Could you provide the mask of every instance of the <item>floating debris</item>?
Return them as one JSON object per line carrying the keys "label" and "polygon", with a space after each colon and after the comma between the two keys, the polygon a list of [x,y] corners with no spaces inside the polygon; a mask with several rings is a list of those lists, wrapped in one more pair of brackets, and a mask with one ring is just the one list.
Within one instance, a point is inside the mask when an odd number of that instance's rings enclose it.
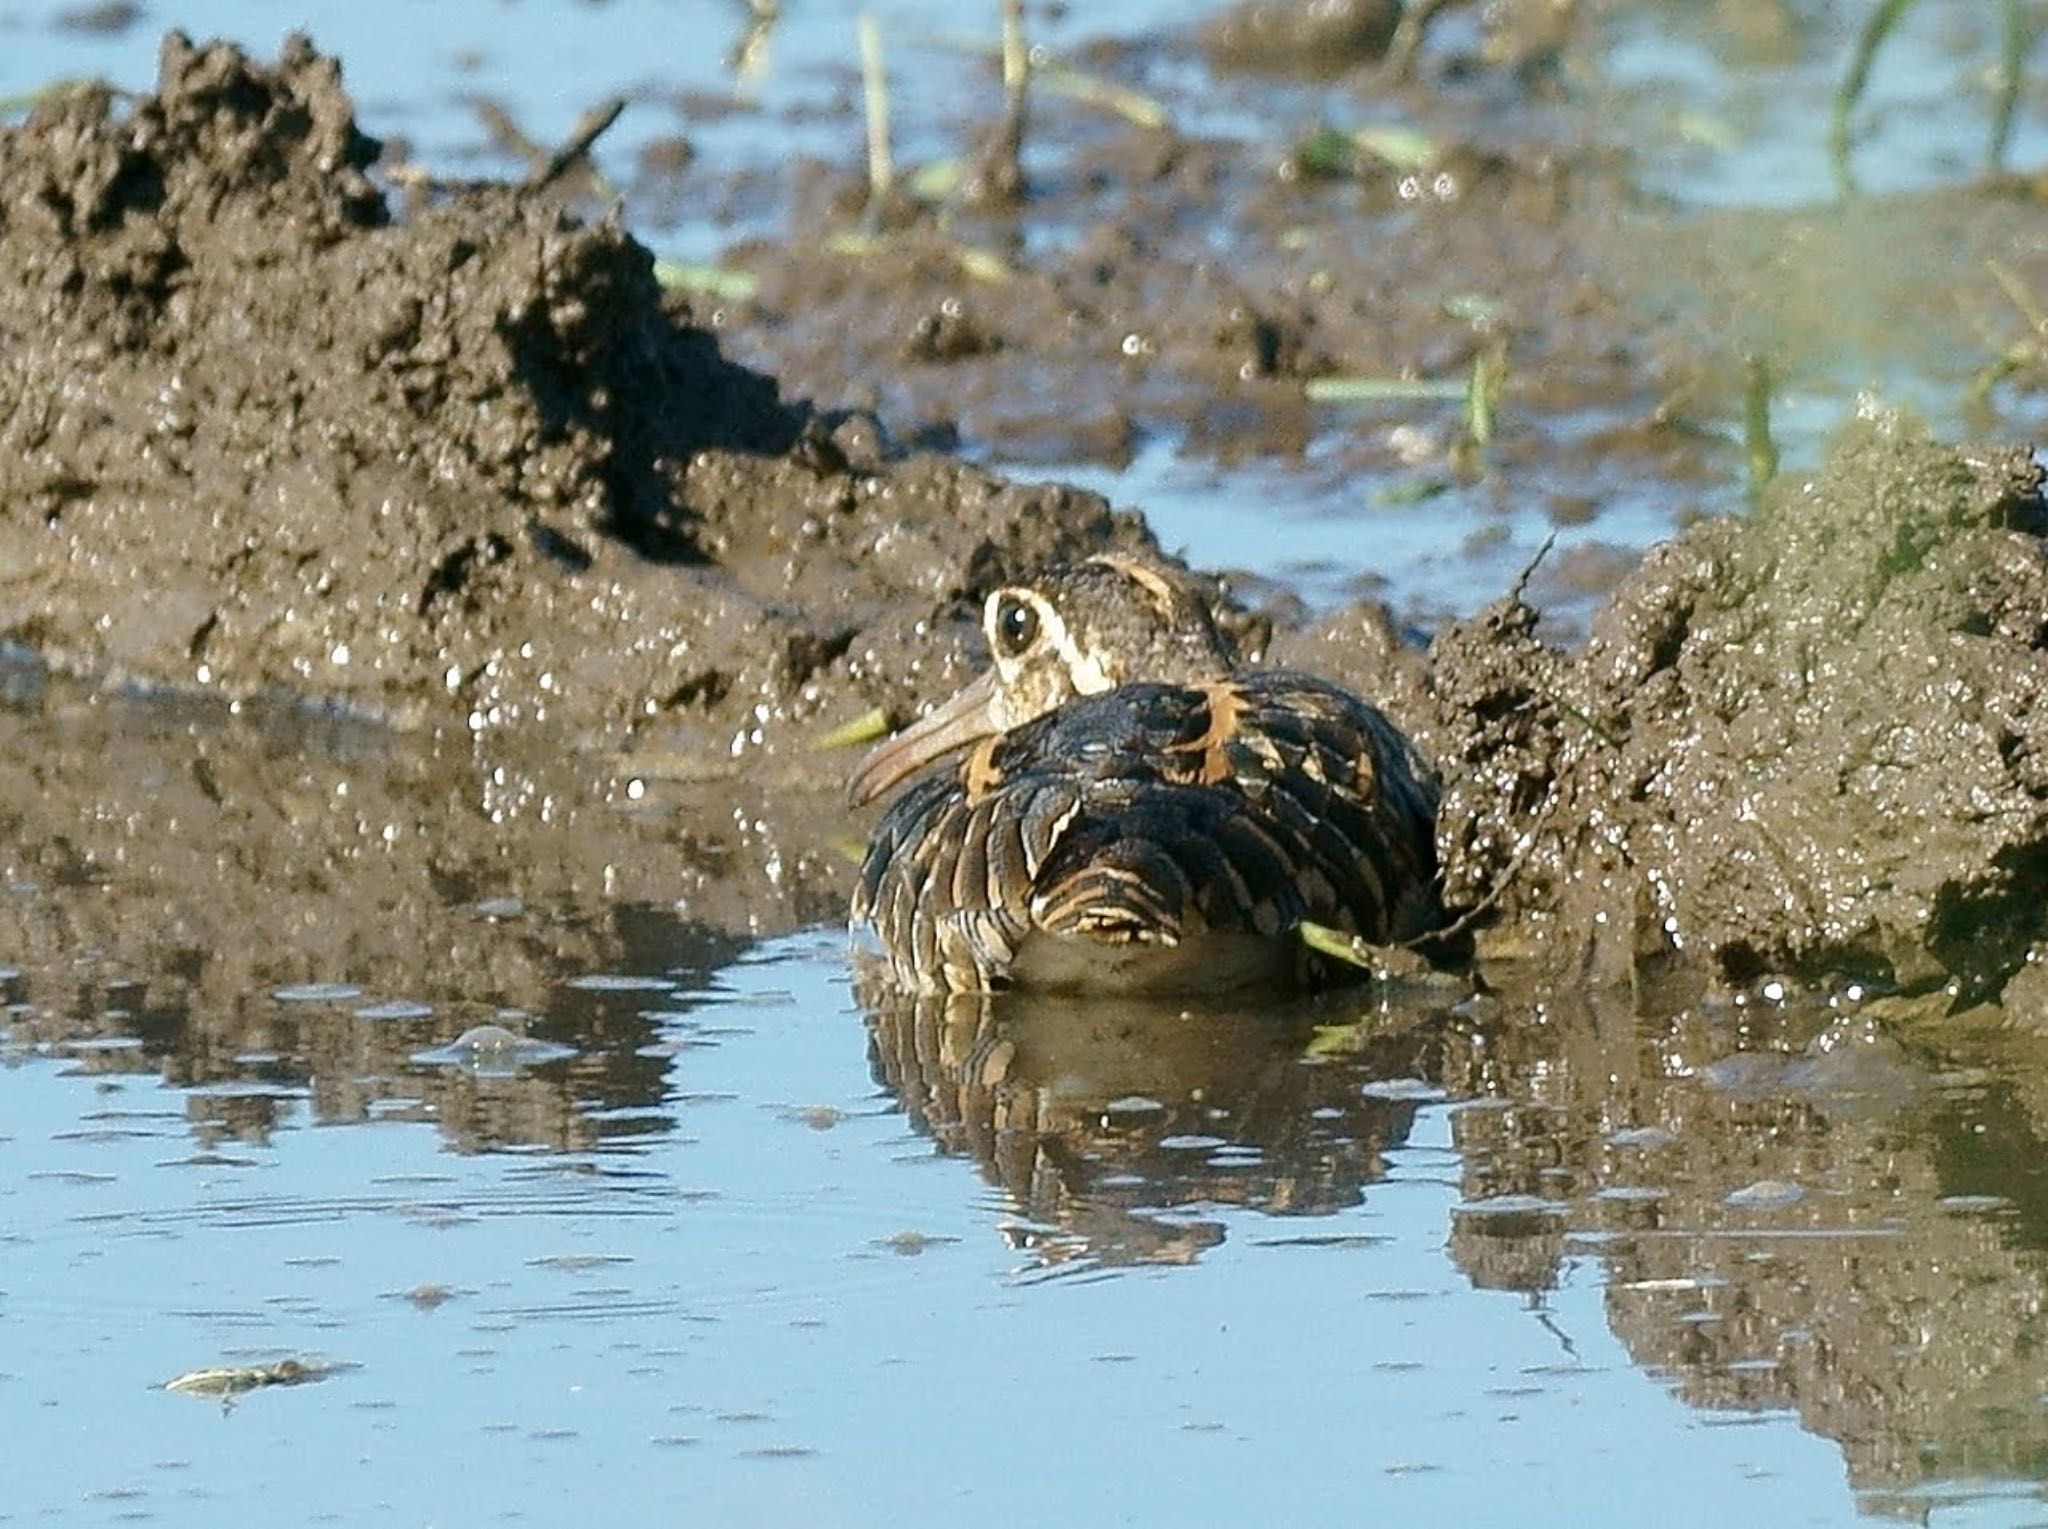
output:
{"label": "floating debris", "polygon": [[399,1292],[399,1296],[420,1311],[431,1311],[456,1298],[462,1293],[448,1285],[436,1283],[424,1283],[404,1292]]}
{"label": "floating debris", "polygon": [[550,1269],[574,1275],[588,1274],[605,1268],[629,1264],[634,1261],[630,1255],[603,1253],[572,1253],[545,1256],[527,1260],[529,1267]]}
{"label": "floating debris", "polygon": [[396,1021],[429,1018],[434,1012],[433,1006],[412,1000],[396,999],[362,1006],[353,1011],[355,1018],[376,1021]]}
{"label": "floating debris", "polygon": [[913,1230],[905,1230],[886,1238],[876,1240],[872,1245],[905,1257],[919,1256],[929,1248],[961,1241],[958,1237],[927,1234]]}
{"label": "floating debris", "polygon": [[656,976],[599,972],[580,974],[567,979],[564,986],[583,991],[624,993],[631,992],[669,991],[677,985],[672,979]]}
{"label": "floating debris", "polygon": [[272,998],[278,1002],[296,1004],[332,1004],[344,1002],[363,996],[362,988],[344,983],[307,983],[284,986],[273,991]]}
{"label": "floating debris", "polygon": [[313,1359],[285,1358],[266,1365],[215,1367],[186,1372],[164,1383],[162,1388],[167,1392],[221,1399],[227,1405],[246,1392],[266,1387],[293,1386],[317,1382],[342,1371],[356,1369],[358,1365]]}
{"label": "floating debris", "polygon": [[1724,1205],[1733,1208],[1758,1209],[1770,1209],[1787,1207],[1798,1203],[1805,1198],[1806,1192],[1802,1186],[1786,1181],[1765,1179],[1733,1191],[1724,1197]]}

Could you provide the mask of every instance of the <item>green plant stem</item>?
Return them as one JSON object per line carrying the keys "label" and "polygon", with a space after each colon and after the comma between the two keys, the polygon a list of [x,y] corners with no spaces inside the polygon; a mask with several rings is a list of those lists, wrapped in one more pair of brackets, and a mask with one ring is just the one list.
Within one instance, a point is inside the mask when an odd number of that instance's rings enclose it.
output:
{"label": "green plant stem", "polygon": [[2002,43],[1993,108],[1991,137],[1988,148],[1990,171],[1995,174],[2003,170],[2011,136],[2023,79],[2025,58],[2029,47],[2031,29],[2022,9],[2021,0],[2002,0]]}
{"label": "green plant stem", "polygon": [[870,217],[878,217],[893,188],[894,175],[890,127],[888,91],[879,23],[871,12],[862,11],[856,20],[866,111]]}
{"label": "green plant stem", "polygon": [[1875,56],[1898,23],[1919,0],[1882,0],[1856,41],[1849,70],[1835,96],[1832,107],[1828,140],[1830,159],[1839,193],[1844,199],[1858,195],[1851,164],[1850,118],[1867,88]]}

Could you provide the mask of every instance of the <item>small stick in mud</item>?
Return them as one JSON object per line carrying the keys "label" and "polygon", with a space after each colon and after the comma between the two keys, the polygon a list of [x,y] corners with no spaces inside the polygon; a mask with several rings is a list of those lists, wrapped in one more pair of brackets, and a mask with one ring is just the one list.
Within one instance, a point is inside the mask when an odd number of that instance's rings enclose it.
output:
{"label": "small stick in mud", "polygon": [[986,189],[995,198],[1005,202],[1014,202],[1022,198],[1025,182],[1022,155],[1028,119],[1028,87],[1031,70],[1028,49],[1024,35],[1022,0],[1002,0],[1001,13],[1002,53],[1002,73],[1005,96],[1005,117],[990,158]]}
{"label": "small stick in mud", "polygon": [[1553,551],[1558,539],[1558,534],[1554,529],[1545,539],[1519,573],[1511,586],[1506,599],[1516,603],[1521,603],[1535,574]]}
{"label": "small stick in mud", "polygon": [[1744,438],[1748,493],[1752,504],[1760,501],[1765,489],[1778,472],[1780,457],[1771,429],[1773,378],[1768,359],[1758,353],[1746,357]]}
{"label": "small stick in mud", "polygon": [[769,38],[780,15],[779,0],[748,0],[749,18],[745,29],[728,56],[728,62],[742,91],[760,74],[766,64]]}
{"label": "small stick in mud", "polygon": [[617,121],[627,105],[624,97],[615,97],[584,113],[570,137],[524,179],[523,186],[529,190],[545,189],[586,159],[597,139]]}
{"label": "small stick in mud", "polygon": [[893,188],[894,179],[887,85],[879,24],[871,11],[862,11],[856,23],[860,51],[866,116],[869,187],[868,218],[877,220]]}
{"label": "small stick in mud", "polygon": [[1386,56],[1385,73],[1393,80],[1405,82],[1412,78],[1415,64],[1428,29],[1439,13],[1459,4],[1462,0],[1420,0],[1407,8],[1397,25]]}

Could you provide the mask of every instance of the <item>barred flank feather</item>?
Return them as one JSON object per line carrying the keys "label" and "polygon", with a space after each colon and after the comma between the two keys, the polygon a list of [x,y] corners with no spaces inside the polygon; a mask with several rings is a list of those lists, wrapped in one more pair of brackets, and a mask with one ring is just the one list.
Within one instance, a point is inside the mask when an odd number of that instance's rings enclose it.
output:
{"label": "barred flank feather", "polygon": [[[927,992],[1001,987],[1024,967],[1088,983],[1092,947],[1124,987],[1184,987],[1269,973],[1293,962],[1293,929],[1306,918],[1383,942],[1413,938],[1441,925],[1434,838],[1437,784],[1408,741],[1376,708],[1311,675],[1257,671],[1211,685],[1131,684],[1070,702],[913,785],[891,807],[873,839],[853,902],[854,921],[873,927],[900,984]],[[1028,943],[1073,941],[1079,959],[1024,962]],[[1174,956],[1147,966],[1146,949]],[[1219,953],[1205,975],[1204,951]]]}

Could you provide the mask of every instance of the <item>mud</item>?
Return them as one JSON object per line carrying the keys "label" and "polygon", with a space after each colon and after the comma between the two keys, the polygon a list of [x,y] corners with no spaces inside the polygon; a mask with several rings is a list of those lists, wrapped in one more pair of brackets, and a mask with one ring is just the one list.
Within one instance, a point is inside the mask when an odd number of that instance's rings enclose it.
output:
{"label": "mud", "polygon": [[1307,4],[1272,3],[1268,0],[1251,0],[1227,9],[1198,29],[1204,51],[1213,69],[1333,76],[1383,58],[1404,15],[1401,0],[1314,0]]}
{"label": "mud", "polygon": [[[1091,494],[1020,488],[935,456],[890,463],[877,425],[784,404],[773,382],[728,362],[682,304],[661,293],[647,251],[612,223],[578,224],[542,194],[493,185],[455,189],[399,224],[368,174],[379,149],[356,128],[337,65],[295,42],[274,68],[170,36],[157,93],[128,107],[92,88],[64,95],[0,140],[0,504],[0,634],[68,670],[235,697],[282,692],[412,724],[489,731],[532,718],[609,741],[659,731],[667,748],[728,758],[819,715],[893,701],[917,659],[902,650],[905,606],[931,608],[1038,561],[1146,539]],[[829,688],[813,679],[843,659]]]}
{"label": "mud", "polygon": [[[1433,143],[1427,167],[1399,171],[1375,159],[1326,177],[1300,168],[1291,146],[1245,146],[1114,121],[1078,131],[1026,219],[949,204],[895,208],[895,227],[855,257],[803,234],[861,205],[865,187],[839,167],[818,167],[791,211],[789,237],[743,243],[727,259],[756,278],[759,290],[727,317],[731,343],[796,389],[829,402],[872,408],[910,432],[977,445],[1000,441],[1006,457],[1122,464],[1144,437],[1167,431],[1226,463],[1255,453],[1297,456],[1341,413],[1308,403],[1302,383],[1324,377],[1460,377],[1484,348],[1512,341],[1518,406],[1537,412],[1566,410],[1593,398],[1632,400],[1646,417],[1674,380],[1648,368],[1625,274],[1609,258],[1633,212],[1615,167],[1592,155],[1565,159],[1539,144]],[[1362,468],[1400,465],[1366,408],[1337,448]],[[1512,431],[1499,444],[1502,464],[1520,462],[1536,442]],[[1679,444],[1651,429],[1644,450],[1672,452]],[[1407,448],[1440,463],[1449,441]]]}
{"label": "mud", "polygon": [[[450,792],[455,880],[468,883],[510,826],[674,792],[676,838],[639,868],[709,928],[783,928],[835,906],[842,822],[814,742],[830,725],[875,707],[899,721],[967,675],[975,595],[1036,563],[1153,541],[1142,522],[1082,490],[1017,484],[910,443],[1003,435],[1018,453],[1119,455],[1160,427],[1215,455],[1302,450],[1321,427],[1301,383],[1334,373],[1444,376],[1511,342],[1518,410],[1601,408],[1621,423],[1576,438],[1553,479],[1553,520],[1583,519],[1591,486],[1648,461],[1667,482],[1706,478],[1729,458],[1672,403],[1728,390],[1734,352],[1645,337],[1642,303],[1675,281],[1658,263],[1691,239],[1710,252],[1755,238],[1766,219],[1716,231],[1658,221],[1598,152],[1557,153],[1536,129],[1513,146],[1445,143],[1424,176],[1356,163],[1331,180],[1303,159],[1252,168],[1238,146],[1121,124],[1082,134],[1062,168],[1078,237],[1033,254],[1016,222],[892,206],[858,260],[809,238],[737,252],[760,286],[736,311],[663,292],[647,251],[613,221],[577,221],[547,187],[441,185],[396,218],[333,62],[294,42],[274,67],[172,35],[156,94],[130,103],[93,88],[58,95],[0,143],[0,639],[103,684],[336,711],[432,736],[432,789]],[[1521,592],[1444,631],[1425,659],[1374,602],[1277,638],[1274,655],[1357,683],[1417,732],[1445,769],[1448,889],[1506,952],[1533,945],[1602,981],[1751,983],[1775,974],[1992,997],[2040,944],[2048,875],[2048,766],[2039,701],[2048,624],[2038,473],[2022,453],[1956,452],[1883,422],[1856,433],[1820,476],[1783,483],[1756,518],[1701,523],[1626,577],[1579,652],[1551,647]],[[1346,465],[1452,454],[1447,437],[1361,430],[1332,448]],[[1484,463],[1501,490],[1557,440],[1507,430]],[[1626,560],[1584,555],[1538,575],[1587,594],[1620,576]],[[1994,239],[2025,209],[1994,201],[1924,221]],[[61,795],[14,826],[26,845],[72,844]],[[794,217],[857,200],[839,171],[814,171]],[[610,831],[593,834],[591,876],[633,857]],[[1878,293],[1916,268],[1895,254],[1864,278]],[[738,841],[691,842],[697,820],[740,825]],[[775,363],[781,382],[727,356],[734,345]],[[1221,254],[1207,224],[1227,207],[1236,221]],[[57,779],[27,764],[16,802]],[[460,769],[479,757],[493,783],[479,794]],[[1896,206],[1859,224],[1877,244]]]}
{"label": "mud", "polygon": [[1440,826],[1460,898],[1493,898],[1509,919],[1617,979],[1676,957],[1704,958],[1721,978],[1743,984],[1773,973],[1947,989],[1961,1001],[1995,995],[2048,931],[2048,562],[2040,466],[2023,450],[1958,452],[1887,416],[1857,426],[1819,475],[1779,482],[1754,517],[1706,521],[1652,552],[1597,618],[1590,642],[1569,656],[1537,641],[1534,609],[1513,595],[1444,633],[1432,648],[1431,735],[1450,782]]}
{"label": "mud", "polygon": [[[1492,64],[1433,40],[1415,84],[1354,68],[1348,94],[1222,71],[1197,37],[1105,40],[1078,63],[1131,89],[1201,73],[1210,94],[1162,100],[1165,123],[1137,122],[1045,94],[1035,97],[1023,203],[987,206],[954,187],[871,209],[855,157],[801,165],[770,191],[742,173],[729,196],[778,211],[721,257],[754,288],[716,307],[729,350],[825,405],[873,410],[907,436],[1022,462],[1127,464],[1150,441],[1228,465],[1253,458],[1345,474],[1369,503],[1376,488],[1456,483],[1484,508],[1574,527],[1645,491],[1679,511],[1737,507],[1745,359],[1767,356],[1782,394],[1847,398],[1873,378],[1943,376],[1962,390],[1990,334],[2019,341],[2024,322],[1987,268],[1995,260],[2028,293],[2048,287],[2038,201],[2023,187],[1953,187],[1815,208],[1699,210],[1648,192],[1626,139],[1629,110],[1582,81],[1562,97],[1516,67],[1520,44]],[[1498,428],[1478,464],[1460,457],[1456,401],[1422,405],[1312,400],[1308,387],[1354,379],[1461,384],[1480,355],[1499,352],[1509,368]],[[1370,5],[1232,8],[1215,27],[1313,27]],[[1361,516],[1347,561],[1370,561],[1371,518]],[[1471,557],[1497,593],[1513,561]],[[944,122],[944,139],[972,141],[987,120]],[[1181,126],[1175,114],[1228,122],[1239,137]],[[1352,124],[1391,118],[1401,129],[1377,136]],[[1556,19],[1573,7],[1520,6]]]}

